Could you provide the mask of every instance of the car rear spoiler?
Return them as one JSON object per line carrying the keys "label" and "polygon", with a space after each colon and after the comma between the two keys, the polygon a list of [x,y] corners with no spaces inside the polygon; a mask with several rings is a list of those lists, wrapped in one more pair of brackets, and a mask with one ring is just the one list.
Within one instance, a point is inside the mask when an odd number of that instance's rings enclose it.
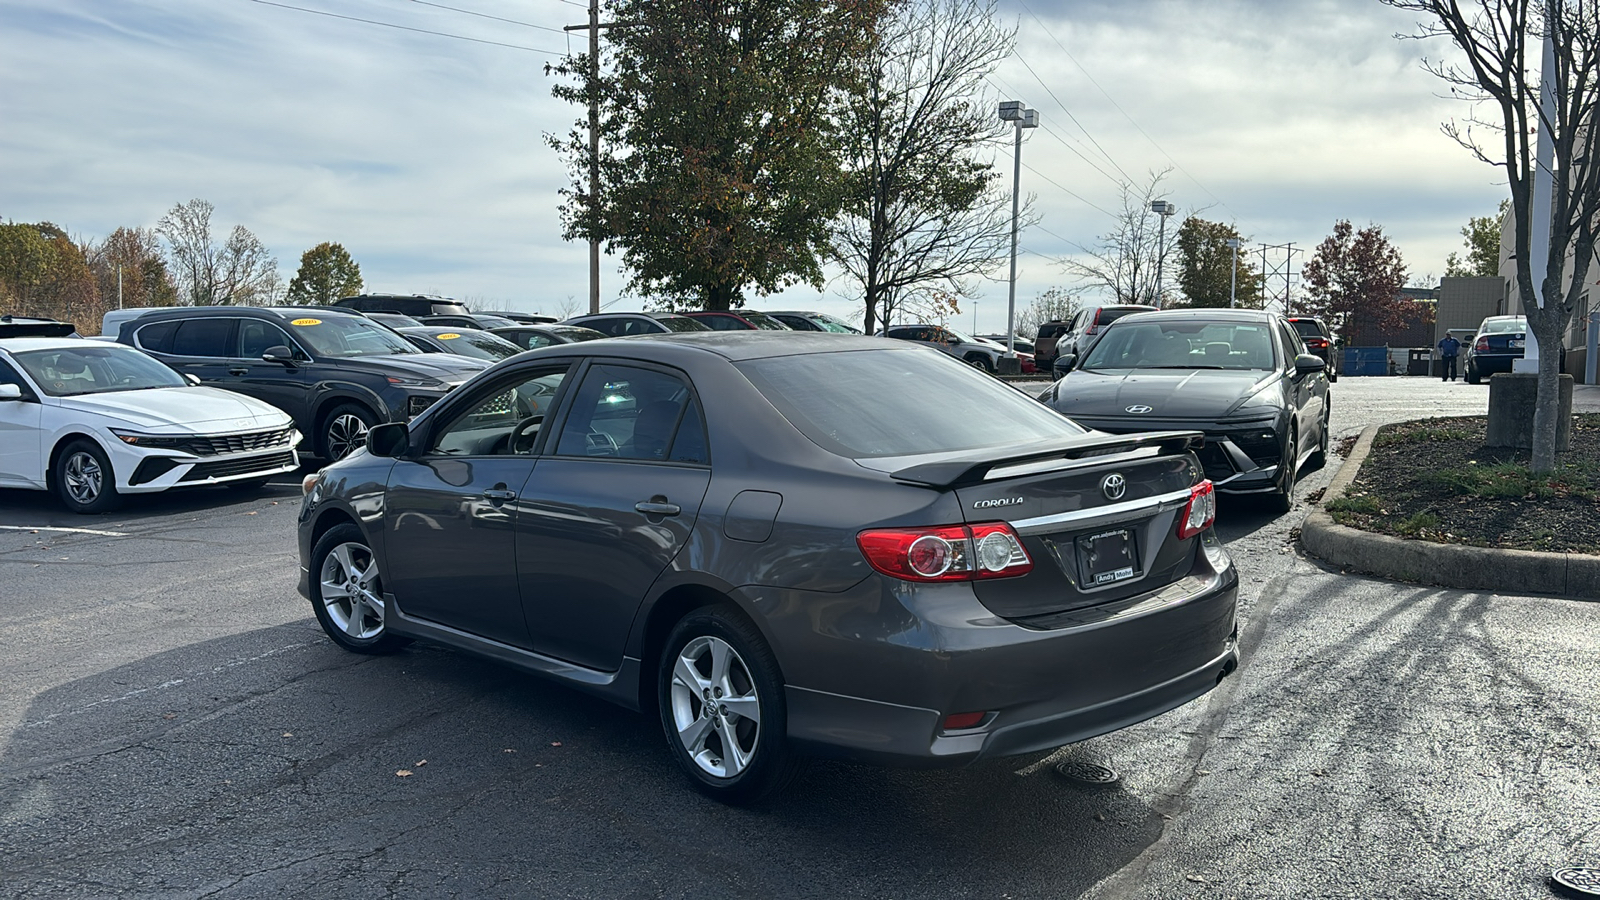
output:
{"label": "car rear spoiler", "polygon": [[75,334],[76,330],[74,324],[59,322],[16,322],[2,321],[0,325],[0,338],[47,337],[67,337]]}
{"label": "car rear spoiler", "polygon": [[1196,431],[1169,431],[1122,435],[1100,434],[1035,443],[1008,449],[986,448],[896,470],[889,474],[897,481],[943,489],[983,481],[990,477],[1007,477],[1032,472],[1053,470],[1103,462],[1104,457],[1128,455],[1157,456],[1183,453],[1198,449],[1203,444],[1204,434]]}

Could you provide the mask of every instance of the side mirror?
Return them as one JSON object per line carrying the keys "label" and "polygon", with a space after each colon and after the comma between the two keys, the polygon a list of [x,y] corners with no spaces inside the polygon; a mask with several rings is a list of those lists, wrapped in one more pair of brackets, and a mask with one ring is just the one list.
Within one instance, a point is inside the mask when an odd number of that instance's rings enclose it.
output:
{"label": "side mirror", "polygon": [[1076,354],[1070,353],[1066,353],[1058,356],[1053,367],[1064,372],[1069,371],[1075,367],[1077,360]]}
{"label": "side mirror", "polygon": [[368,452],[374,456],[385,458],[395,458],[401,455],[408,449],[410,436],[407,426],[402,423],[385,423],[373,427],[368,431],[366,445]]}
{"label": "side mirror", "polygon": [[187,383],[193,386],[200,386],[202,383],[201,379],[196,375],[192,373],[183,373],[183,377]]}
{"label": "side mirror", "polygon": [[263,361],[272,362],[293,366],[295,362],[292,349],[284,345],[274,345],[267,348],[261,357]]}
{"label": "side mirror", "polygon": [[19,385],[11,383],[0,384],[0,401],[16,401],[22,399],[23,395],[22,391]]}
{"label": "side mirror", "polygon": [[1298,354],[1295,360],[1295,371],[1297,377],[1303,376],[1313,373],[1326,371],[1326,362],[1320,357],[1309,354]]}

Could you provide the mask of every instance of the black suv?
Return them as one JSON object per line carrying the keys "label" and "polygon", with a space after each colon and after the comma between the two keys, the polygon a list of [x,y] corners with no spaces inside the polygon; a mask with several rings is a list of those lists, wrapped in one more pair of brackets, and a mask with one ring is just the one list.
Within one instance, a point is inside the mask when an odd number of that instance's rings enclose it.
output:
{"label": "black suv", "polygon": [[393,312],[415,317],[435,315],[467,315],[471,312],[465,304],[450,298],[427,295],[378,294],[365,294],[338,299],[334,305],[364,312]]}
{"label": "black suv", "polygon": [[1326,376],[1330,383],[1337,381],[1337,365],[1334,358],[1337,343],[1327,325],[1320,319],[1309,317],[1288,317],[1287,321],[1301,337],[1309,353],[1323,359],[1326,365]]}
{"label": "black suv", "polygon": [[256,397],[292,415],[300,432],[314,438],[316,454],[327,460],[339,459],[364,442],[367,429],[382,422],[406,422],[489,364],[480,360],[421,352],[393,331],[354,312],[290,307],[189,307],[149,312],[122,325],[116,340],[142,350],[184,374],[194,374],[202,383]]}

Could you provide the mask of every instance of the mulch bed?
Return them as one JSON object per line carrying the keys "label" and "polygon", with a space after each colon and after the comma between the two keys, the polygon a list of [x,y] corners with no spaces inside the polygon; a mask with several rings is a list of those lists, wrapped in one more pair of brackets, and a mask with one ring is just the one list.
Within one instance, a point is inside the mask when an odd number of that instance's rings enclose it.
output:
{"label": "mulch bed", "polygon": [[1570,449],[1558,457],[1557,471],[1538,479],[1528,474],[1529,452],[1484,447],[1486,416],[1437,418],[1383,426],[1374,438],[1373,448],[1345,496],[1324,505],[1337,523],[1393,536],[1486,547],[1600,554],[1600,414],[1575,415]]}

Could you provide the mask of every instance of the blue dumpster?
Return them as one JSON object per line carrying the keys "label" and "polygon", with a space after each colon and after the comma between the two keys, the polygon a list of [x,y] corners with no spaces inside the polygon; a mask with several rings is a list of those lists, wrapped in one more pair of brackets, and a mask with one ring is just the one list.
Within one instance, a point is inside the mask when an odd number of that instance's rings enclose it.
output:
{"label": "blue dumpster", "polygon": [[1340,375],[1363,376],[1369,375],[1376,376],[1387,375],[1389,371],[1389,351],[1387,347],[1349,347],[1344,350],[1344,355],[1340,371]]}

